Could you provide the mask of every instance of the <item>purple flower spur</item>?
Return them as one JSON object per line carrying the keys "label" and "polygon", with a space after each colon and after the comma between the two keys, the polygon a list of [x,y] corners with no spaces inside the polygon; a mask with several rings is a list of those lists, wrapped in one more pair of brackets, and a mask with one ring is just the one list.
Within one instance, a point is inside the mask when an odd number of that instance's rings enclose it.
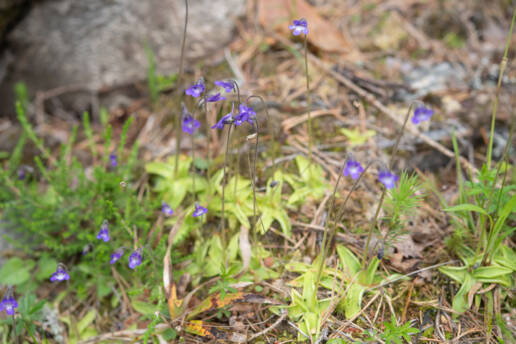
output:
{"label": "purple flower spur", "polygon": [[65,267],[61,264],[59,264],[57,268],[55,273],[53,273],[50,279],[50,281],[55,282],[55,281],[59,282],[71,279]]}
{"label": "purple flower spur", "polygon": [[193,217],[199,217],[207,213],[208,212],[207,208],[205,208],[200,205],[196,202],[195,204],[195,208],[192,214]]}
{"label": "purple flower spur", "polygon": [[7,287],[7,291],[5,292],[4,297],[0,303],[0,312],[5,311],[7,315],[14,315],[15,311],[15,308],[19,307],[18,306],[18,304],[12,293],[11,287]]}
{"label": "purple flower spur", "polygon": [[170,216],[174,214],[174,212],[172,208],[164,201],[162,201],[162,213],[166,216]]}
{"label": "purple flower spur", "polygon": [[141,265],[142,260],[141,249],[142,248],[139,248],[132,253],[129,258],[129,264],[128,264],[131,269],[135,269],[137,266]]}
{"label": "purple flower spur", "polygon": [[110,264],[114,264],[115,263],[121,258],[124,253],[124,249],[123,248],[119,248],[119,249],[115,251],[115,252],[111,254],[110,259]]}
{"label": "purple flower spur", "polygon": [[378,178],[379,180],[387,189],[391,189],[395,187],[396,180],[397,182],[399,178],[399,177],[393,173],[387,170],[382,170],[384,171],[379,171]]}
{"label": "purple flower spur", "polygon": [[307,21],[304,19],[300,19],[298,20],[293,20],[293,25],[291,25],[290,24],[289,29],[292,30],[293,35],[296,36],[300,35],[302,33],[306,35],[308,35],[309,31],[307,27]]}
{"label": "purple flower spur", "polygon": [[253,121],[256,117],[256,113],[252,108],[247,106],[243,104],[240,104],[239,108],[239,112],[235,117],[234,123],[236,126],[240,126],[242,124],[246,121],[253,125]]}
{"label": "purple flower spur", "polygon": [[200,96],[205,90],[205,87],[204,82],[201,78],[200,80],[198,80],[196,84],[192,85],[186,89],[185,94],[196,98]]}
{"label": "purple flower spur", "polygon": [[229,81],[216,81],[213,83],[217,86],[223,87],[226,92],[229,93],[233,91],[235,87],[233,82]]}
{"label": "purple flower spur", "polygon": [[360,176],[360,175],[364,170],[363,168],[359,162],[352,159],[348,159],[346,162],[343,172],[344,176],[349,176],[353,179],[357,180]]}
{"label": "purple flower spur", "polygon": [[430,120],[434,113],[433,109],[426,108],[422,106],[418,106],[414,111],[414,114],[412,118],[412,123],[416,125],[422,122]]}
{"label": "purple flower spur", "polygon": [[97,239],[102,240],[105,242],[107,242],[110,240],[108,226],[108,221],[106,220],[104,220],[101,225],[100,229],[97,235]]}

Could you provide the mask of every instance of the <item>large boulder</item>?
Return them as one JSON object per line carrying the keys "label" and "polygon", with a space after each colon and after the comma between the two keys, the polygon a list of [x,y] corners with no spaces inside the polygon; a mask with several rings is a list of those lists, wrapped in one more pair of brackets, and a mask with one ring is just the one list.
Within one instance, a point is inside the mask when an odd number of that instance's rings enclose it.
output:
{"label": "large boulder", "polygon": [[[144,46],[149,46],[154,53],[159,73],[172,73],[177,71],[184,20],[184,0],[47,0],[34,3],[30,13],[7,36],[8,49],[11,56],[9,68],[0,88],[1,100],[13,103],[13,85],[18,81],[24,81],[31,92],[65,86],[82,87],[88,91],[125,84],[146,78],[148,64]],[[234,18],[243,14],[245,9],[245,0],[189,0],[189,20],[187,42],[187,58],[202,57],[220,48],[230,40],[234,23]]]}

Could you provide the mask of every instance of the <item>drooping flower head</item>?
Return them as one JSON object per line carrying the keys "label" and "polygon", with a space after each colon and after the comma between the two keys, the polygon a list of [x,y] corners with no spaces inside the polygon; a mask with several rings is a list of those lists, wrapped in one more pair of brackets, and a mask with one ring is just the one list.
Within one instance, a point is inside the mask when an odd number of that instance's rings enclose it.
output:
{"label": "drooping flower head", "polygon": [[119,249],[115,251],[115,252],[111,254],[110,259],[110,264],[114,264],[115,263],[121,258],[124,253],[124,249],[123,248],[119,248]]}
{"label": "drooping flower head", "polygon": [[377,253],[377,258],[380,260],[382,260],[384,256],[385,252],[384,244],[382,242],[378,248]]}
{"label": "drooping flower head", "polygon": [[205,90],[205,85],[204,80],[202,77],[198,79],[196,83],[187,88],[185,92],[186,94],[196,98],[200,96]]}
{"label": "drooping flower head", "polygon": [[349,176],[353,179],[357,180],[360,176],[360,175],[364,170],[361,164],[357,161],[352,158],[348,158],[345,164],[344,170],[343,172],[344,176]]}
{"label": "drooping flower head", "polygon": [[290,24],[289,29],[292,30],[293,35],[296,36],[300,35],[302,33],[306,35],[308,35],[309,31],[307,27],[307,21],[304,19],[300,19],[298,20],[293,20],[293,25],[291,25]]}
{"label": "drooping flower head", "polygon": [[24,168],[19,168],[18,171],[18,179],[20,180],[24,180],[26,177],[26,172]]}
{"label": "drooping flower head", "polygon": [[217,86],[223,87],[227,93],[229,93],[233,91],[235,87],[233,82],[231,81],[216,81],[213,83]]}
{"label": "drooping flower head", "polygon": [[231,112],[221,118],[216,124],[211,127],[213,129],[223,129],[224,127],[224,125],[233,123],[234,119],[233,116],[234,106],[233,104]]}
{"label": "drooping flower head", "polygon": [[223,96],[222,97],[220,93],[217,93],[206,97],[206,101],[209,102],[216,102],[221,100],[225,100],[227,98]]}
{"label": "drooping flower head", "polygon": [[13,295],[12,288],[8,286],[3,298],[1,302],[0,303],[0,312],[5,311],[7,315],[14,315],[15,311],[15,308],[19,307],[18,306],[18,304],[16,300]]}
{"label": "drooping flower head", "polygon": [[71,279],[70,278],[70,277],[66,269],[66,268],[63,264],[59,263],[57,267],[56,272],[51,275],[50,281],[55,282],[55,281],[59,282],[67,280]]}
{"label": "drooping flower head", "polygon": [[109,157],[110,163],[112,167],[116,167],[117,165],[117,157],[115,153],[111,153]]}
{"label": "drooping flower head", "polygon": [[203,207],[196,202],[195,204],[195,208],[192,214],[193,217],[199,217],[207,213],[208,211],[208,209]]}
{"label": "drooping flower head", "polygon": [[187,133],[191,135],[200,127],[200,122],[195,119],[190,113],[184,104],[183,102],[182,105],[182,121],[183,119],[182,128],[183,132]]}
{"label": "drooping flower head", "polygon": [[414,110],[414,114],[412,118],[412,123],[416,125],[420,123],[425,121],[430,120],[434,113],[433,109],[426,108],[423,106],[419,106]]}
{"label": "drooping flower head", "polygon": [[256,113],[252,108],[247,106],[243,104],[240,104],[239,108],[239,112],[235,117],[234,124],[238,126],[242,124],[246,121],[253,125],[253,121],[256,117]]}
{"label": "drooping flower head", "polygon": [[174,214],[174,212],[172,208],[164,201],[162,201],[162,213],[166,216],[170,216]]}
{"label": "drooping flower head", "polygon": [[396,180],[397,182],[399,178],[399,177],[393,173],[388,170],[381,170],[383,171],[379,171],[378,178],[381,183],[388,189],[391,189],[395,187]]}
{"label": "drooping flower head", "polygon": [[97,235],[97,239],[102,240],[105,242],[107,242],[110,240],[108,226],[108,221],[106,220],[104,220],[101,225],[100,229]]}
{"label": "drooping flower head", "polygon": [[137,266],[141,265],[142,259],[142,250],[143,249],[139,248],[134,251],[133,251],[129,257],[129,264],[128,264],[131,269],[135,269]]}

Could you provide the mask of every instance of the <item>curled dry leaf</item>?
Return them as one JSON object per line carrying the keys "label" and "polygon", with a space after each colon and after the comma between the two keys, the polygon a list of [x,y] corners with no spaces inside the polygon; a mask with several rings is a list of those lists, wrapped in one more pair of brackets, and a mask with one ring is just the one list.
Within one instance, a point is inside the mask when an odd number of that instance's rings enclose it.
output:
{"label": "curled dry leaf", "polygon": [[285,35],[291,35],[288,27],[290,22],[294,19],[305,18],[308,23],[309,33],[307,37],[310,43],[320,49],[329,52],[349,53],[353,50],[351,45],[347,39],[329,21],[318,14],[316,9],[304,0],[298,0],[294,1],[288,0],[258,0],[259,21],[266,28],[276,30]]}

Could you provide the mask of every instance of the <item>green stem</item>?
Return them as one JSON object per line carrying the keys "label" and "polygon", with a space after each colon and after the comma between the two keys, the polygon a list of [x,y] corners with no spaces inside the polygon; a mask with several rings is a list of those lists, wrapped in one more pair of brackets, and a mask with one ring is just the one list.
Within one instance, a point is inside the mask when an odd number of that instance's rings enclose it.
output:
{"label": "green stem", "polygon": [[[387,192],[387,188],[384,187],[382,194],[376,209],[372,224],[369,229],[367,238],[363,253],[362,262],[362,268],[364,268],[366,263],[371,239],[374,228],[376,228],[378,220],[378,216]],[[394,146],[389,165],[389,169],[392,170],[395,158],[398,151],[399,144],[403,135],[404,131],[412,110],[413,104],[411,104],[408,110],[406,115],[401,129]]]}
{"label": "green stem", "polygon": [[[187,36],[187,30],[189,13],[188,4],[188,0],[185,0],[185,20],[183,30],[183,37],[181,47],[180,57],[179,64],[179,71],[177,80],[177,84],[180,90],[182,90],[181,85],[183,74],[184,73],[183,66],[185,49],[185,45]],[[181,111],[179,111],[175,118],[176,134],[176,151],[175,160],[174,175],[178,176],[177,175],[179,163],[181,132],[180,122],[181,116]]]}
{"label": "green stem", "polygon": [[508,54],[511,41],[512,37],[513,30],[516,19],[516,6],[513,11],[513,15],[509,31],[505,48],[504,55],[500,64],[500,68],[497,86],[495,96],[493,107],[491,122],[490,135],[488,148],[487,153],[487,166],[489,169],[491,164],[494,133],[495,123],[501,87],[502,80],[503,76],[508,60]]}
{"label": "green stem", "polygon": [[221,216],[220,227],[222,239],[223,248],[223,252],[225,252],[226,243],[225,228],[225,200],[226,172],[227,160],[229,151],[230,139],[231,131],[233,124],[230,124],[228,130],[227,138],[223,169],[222,188],[222,192],[221,196],[222,200],[221,207]]}
{"label": "green stem", "polygon": [[308,58],[307,39],[307,35],[304,35],[304,60],[305,64],[306,86],[307,107],[308,121],[308,143],[309,159],[312,163],[312,151],[313,141],[312,133],[311,110],[311,103],[310,84],[308,66]]}

